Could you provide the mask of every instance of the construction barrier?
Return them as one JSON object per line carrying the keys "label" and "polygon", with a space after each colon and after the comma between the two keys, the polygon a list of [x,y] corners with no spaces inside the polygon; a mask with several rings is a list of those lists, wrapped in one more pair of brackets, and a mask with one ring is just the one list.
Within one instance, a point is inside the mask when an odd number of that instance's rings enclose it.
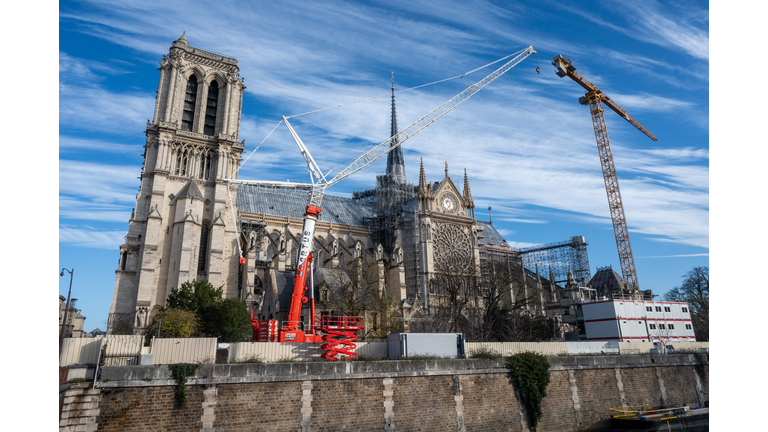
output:
{"label": "construction barrier", "polygon": [[567,352],[568,355],[592,354],[620,354],[619,341],[572,341],[566,342]]}
{"label": "construction barrier", "polygon": [[60,357],[60,366],[66,366],[70,364],[83,363],[89,363],[96,364],[99,360],[99,350],[101,349],[103,341],[106,348],[104,352],[105,364],[109,366],[118,365],[133,365],[138,364],[138,357],[140,356],[144,339],[142,335],[108,335],[107,337],[99,336],[92,338],[65,338],[62,347],[62,353]]}
{"label": "construction barrier", "polygon": [[160,364],[192,363],[213,364],[216,356],[217,342],[217,338],[153,338],[151,344],[152,364]]}
{"label": "construction barrier", "polygon": [[534,352],[546,356],[556,356],[568,354],[567,349],[566,342],[466,342],[466,348],[467,356],[470,357],[476,352],[486,350],[504,356],[511,356],[515,354],[526,352]]}
{"label": "construction barrier", "polygon": [[[321,361],[322,351],[319,344],[301,343],[257,342],[230,343],[228,363],[238,363],[250,361],[274,362],[285,361]],[[385,341],[358,341],[354,351],[359,357],[376,358],[387,358],[387,345]]]}
{"label": "construction barrier", "polygon": [[94,338],[65,338],[63,341],[62,351],[60,357],[60,366],[66,366],[70,364],[85,363],[89,363],[96,364],[98,360],[100,347],[102,342],[103,336],[99,336]]}

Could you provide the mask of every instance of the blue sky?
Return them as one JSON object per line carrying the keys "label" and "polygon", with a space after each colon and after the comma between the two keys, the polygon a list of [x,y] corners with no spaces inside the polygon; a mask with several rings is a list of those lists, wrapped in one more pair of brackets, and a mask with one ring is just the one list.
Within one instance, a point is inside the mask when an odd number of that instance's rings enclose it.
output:
{"label": "blue sky", "polygon": [[[607,109],[606,121],[625,208],[640,286],[660,295],[682,282],[682,275],[695,266],[709,266],[709,11],[706,2],[372,2],[217,2],[121,2],[62,1],[59,5],[59,231],[59,267],[75,268],[73,294],[86,317],[86,330],[104,326],[111,303],[119,252],[138,189],[147,119],[152,117],[159,75],[158,62],[184,30],[190,45],[237,58],[246,87],[240,136],[249,155],[283,117],[388,93],[392,71],[399,90],[459,75],[531,45],[538,51],[448,115],[404,144],[408,179],[417,183],[419,158],[423,157],[428,181],[442,180],[445,161],[457,181],[466,167],[479,219],[488,220],[487,207],[492,206],[494,225],[512,245],[521,247],[563,241],[574,235],[586,236],[592,273],[606,264],[620,269],[590,115],[577,101],[584,91],[570,79],[557,77],[550,62],[557,53],[570,57],[580,73],[603,90],[659,138],[655,143]],[[386,139],[389,131],[389,97],[295,118],[291,121],[322,169],[346,167],[347,159]],[[308,181],[305,164],[284,126],[280,126],[241,168],[240,179]],[[490,67],[460,79],[397,94],[398,125],[402,129],[492,71]],[[375,175],[385,170],[385,159],[334,187],[328,193],[349,196],[352,190],[373,187]],[[59,292],[66,296],[69,277],[60,278]]]}

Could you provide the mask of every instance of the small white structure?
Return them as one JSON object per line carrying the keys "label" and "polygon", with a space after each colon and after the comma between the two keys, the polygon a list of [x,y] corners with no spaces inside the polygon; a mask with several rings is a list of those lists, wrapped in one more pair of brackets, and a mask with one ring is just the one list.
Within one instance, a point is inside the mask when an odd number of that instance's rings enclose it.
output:
{"label": "small white structure", "polygon": [[619,294],[610,299],[583,302],[581,306],[587,338],[589,340],[608,340],[644,342],[683,342],[696,341],[692,325],[690,311],[687,303],[655,301],[651,298]]}

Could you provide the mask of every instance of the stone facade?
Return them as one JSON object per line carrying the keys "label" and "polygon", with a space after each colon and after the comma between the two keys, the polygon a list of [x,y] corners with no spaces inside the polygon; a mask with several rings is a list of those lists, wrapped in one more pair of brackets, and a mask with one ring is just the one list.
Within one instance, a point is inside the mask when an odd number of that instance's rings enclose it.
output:
{"label": "stone facade", "polygon": [[234,200],[237,192],[234,186],[229,189],[224,179],[236,178],[244,143],[238,142],[242,99],[245,87],[235,60],[189,46],[183,36],[172,44],[169,54],[160,63],[160,77],[153,120],[147,124],[141,185],[125,242],[121,247],[110,317],[114,320],[122,320],[137,331],[144,327],[165,301],[170,290],[194,279],[207,280],[216,286],[225,285],[227,298],[237,296],[237,240],[230,197]]}

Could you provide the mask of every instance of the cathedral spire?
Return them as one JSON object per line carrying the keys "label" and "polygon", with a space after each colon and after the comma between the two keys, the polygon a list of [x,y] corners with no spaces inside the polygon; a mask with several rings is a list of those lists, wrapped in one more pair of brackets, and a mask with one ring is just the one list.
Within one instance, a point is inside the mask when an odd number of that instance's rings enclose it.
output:
{"label": "cathedral spire", "polygon": [[418,189],[420,195],[425,196],[427,195],[427,187],[424,168],[423,163],[423,158],[421,158],[420,165],[420,172]]}
{"label": "cathedral spire", "polygon": [[469,210],[470,217],[474,218],[474,210],[475,206],[471,194],[466,168],[464,170],[464,186],[463,197],[465,204]]}
{"label": "cathedral spire", "polygon": [[[389,152],[387,156],[387,163],[386,174],[394,178],[399,184],[406,184],[407,182],[402,148],[398,146],[397,148]],[[391,100],[391,128],[390,137],[394,136],[398,133],[398,129],[396,115],[394,79],[394,74],[392,71],[392,85],[391,89],[392,93]],[[399,139],[395,138],[390,142],[390,146],[394,146],[399,143]]]}
{"label": "cathedral spire", "polygon": [[468,206],[471,202],[471,207],[474,208],[474,205],[473,200],[471,194],[466,168],[465,167],[464,174],[464,187],[463,196],[464,200],[468,203]]}
{"label": "cathedral spire", "polygon": [[418,194],[420,198],[432,198],[432,183],[427,183],[423,163],[423,158],[421,158],[420,165],[420,173],[418,190]]}

